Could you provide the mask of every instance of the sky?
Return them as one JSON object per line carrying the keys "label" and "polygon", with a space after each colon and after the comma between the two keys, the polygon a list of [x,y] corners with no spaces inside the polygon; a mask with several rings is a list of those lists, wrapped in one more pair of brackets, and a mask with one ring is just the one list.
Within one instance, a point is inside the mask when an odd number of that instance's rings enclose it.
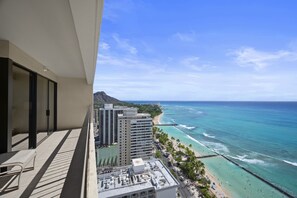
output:
{"label": "sky", "polygon": [[108,94],[121,100],[191,101],[297,101],[297,0],[184,0],[105,0],[101,27],[94,87],[94,92],[104,91]]}

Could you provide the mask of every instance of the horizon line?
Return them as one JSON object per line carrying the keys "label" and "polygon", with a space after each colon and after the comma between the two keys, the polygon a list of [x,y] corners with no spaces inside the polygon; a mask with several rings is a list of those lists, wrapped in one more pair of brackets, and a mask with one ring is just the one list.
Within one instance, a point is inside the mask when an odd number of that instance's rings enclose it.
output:
{"label": "horizon line", "polygon": [[139,102],[297,102],[297,100],[273,100],[269,101],[255,100],[123,100],[121,101],[128,102],[134,102],[132,101]]}

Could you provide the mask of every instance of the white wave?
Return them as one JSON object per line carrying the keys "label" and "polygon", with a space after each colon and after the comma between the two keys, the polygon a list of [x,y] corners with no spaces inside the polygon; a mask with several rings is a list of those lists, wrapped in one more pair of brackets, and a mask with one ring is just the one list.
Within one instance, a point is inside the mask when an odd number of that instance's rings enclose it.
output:
{"label": "white wave", "polygon": [[228,147],[223,144],[219,143],[211,142],[204,142],[209,148],[218,153],[225,152],[223,153],[228,153],[229,151]]}
{"label": "white wave", "polygon": [[200,142],[192,137],[188,135],[187,136],[188,138],[199,144],[200,144],[200,145],[205,147],[205,145]]}
{"label": "white wave", "polygon": [[192,130],[196,128],[194,127],[193,127],[185,125],[180,124],[179,126],[185,128],[189,130]]}
{"label": "white wave", "polygon": [[282,161],[291,165],[296,166],[297,166],[297,162],[293,162],[285,160]]}
{"label": "white wave", "polygon": [[207,134],[208,133],[203,133],[204,136],[210,138],[215,138],[215,136]]}
{"label": "white wave", "polygon": [[236,157],[228,155],[230,157],[234,159],[235,159],[245,162],[252,164],[258,164],[263,165],[267,164],[262,160],[258,159],[251,159],[247,158],[247,155],[241,155],[243,156],[237,155]]}

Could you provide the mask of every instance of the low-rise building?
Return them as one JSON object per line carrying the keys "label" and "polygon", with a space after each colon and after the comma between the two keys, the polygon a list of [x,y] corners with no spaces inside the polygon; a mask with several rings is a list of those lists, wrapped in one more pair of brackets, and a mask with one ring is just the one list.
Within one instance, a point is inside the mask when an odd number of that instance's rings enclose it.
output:
{"label": "low-rise building", "polygon": [[168,197],[172,198],[176,197],[176,191],[179,184],[178,182],[160,160],[154,159],[144,161],[140,158],[132,160],[132,165],[114,168],[112,170],[108,169],[108,171],[102,172],[98,175],[98,197],[103,198],[159,198]]}

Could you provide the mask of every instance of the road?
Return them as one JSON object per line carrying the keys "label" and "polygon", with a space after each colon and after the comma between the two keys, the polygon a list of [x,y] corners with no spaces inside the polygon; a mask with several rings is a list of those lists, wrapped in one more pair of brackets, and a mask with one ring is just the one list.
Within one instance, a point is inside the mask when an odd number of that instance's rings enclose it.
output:
{"label": "road", "polygon": [[[178,186],[178,191],[179,191],[182,198],[188,198],[192,197],[190,192],[186,186],[182,181],[181,182],[178,175],[177,178],[176,178],[180,184],[179,188]],[[170,170],[174,170],[173,169],[172,165],[171,167],[168,167],[168,163],[169,161],[165,156],[164,158],[163,153],[160,159],[163,161],[163,162],[166,167]],[[160,151],[163,152],[157,148],[155,144],[154,145],[155,149]]]}

